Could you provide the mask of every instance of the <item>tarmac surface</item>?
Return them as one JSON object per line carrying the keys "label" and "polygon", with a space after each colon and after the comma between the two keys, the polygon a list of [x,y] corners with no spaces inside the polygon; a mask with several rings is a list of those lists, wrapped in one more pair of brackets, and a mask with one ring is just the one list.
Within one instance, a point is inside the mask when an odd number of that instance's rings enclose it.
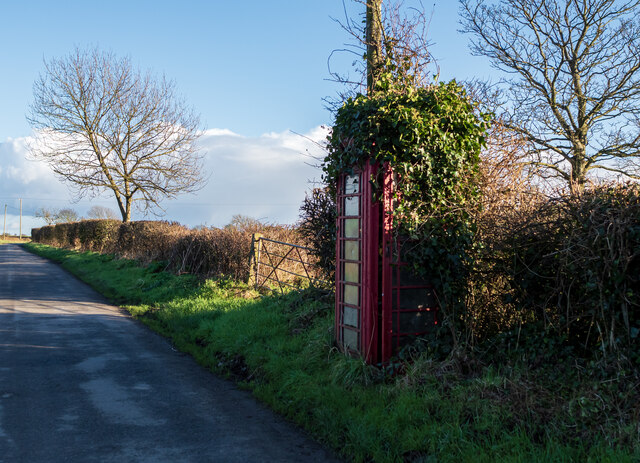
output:
{"label": "tarmac surface", "polygon": [[0,245],[0,462],[334,462],[336,457],[295,427],[256,401],[248,392],[239,390],[230,382],[218,378],[195,363],[192,358],[173,349],[168,341],[151,331],[55,264],[27,252],[18,245]]}

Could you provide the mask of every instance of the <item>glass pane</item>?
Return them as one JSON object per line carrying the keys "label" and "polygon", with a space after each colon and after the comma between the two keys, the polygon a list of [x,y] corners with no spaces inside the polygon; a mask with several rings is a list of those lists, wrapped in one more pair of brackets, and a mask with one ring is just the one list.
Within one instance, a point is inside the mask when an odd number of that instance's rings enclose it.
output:
{"label": "glass pane", "polygon": [[359,192],[359,175],[347,175],[345,178],[345,184],[344,193],[347,194],[354,194]]}
{"label": "glass pane", "polygon": [[354,196],[352,197],[344,197],[344,216],[359,216],[359,204],[360,196]]}
{"label": "glass pane", "polygon": [[[397,334],[398,332],[408,334],[429,332],[436,326],[435,323],[436,310],[431,311],[411,312],[404,312],[394,313],[392,319],[392,331]],[[398,320],[400,322],[400,326],[398,329]]]}
{"label": "glass pane", "polygon": [[400,289],[400,300],[399,309],[420,309],[433,308],[437,307],[437,301],[432,289],[428,288],[424,288],[420,289]]}
{"label": "glass pane", "polygon": [[343,344],[344,348],[352,350],[359,351],[358,334],[357,332],[347,328],[343,328]]}
{"label": "glass pane", "polygon": [[359,260],[360,257],[359,252],[359,241],[343,241],[343,254],[342,258],[348,260]]}
{"label": "glass pane", "polygon": [[345,282],[360,283],[359,267],[359,263],[344,263],[344,274],[343,278]]}
{"label": "glass pane", "polygon": [[344,219],[344,237],[349,238],[358,238],[360,235],[359,219]]}
{"label": "glass pane", "polygon": [[423,286],[429,284],[429,278],[417,274],[411,266],[407,265],[400,265],[392,264],[392,284],[394,287],[401,286]]}
{"label": "glass pane", "polygon": [[344,285],[344,303],[356,306],[359,306],[359,287],[352,285]]}
{"label": "glass pane", "polygon": [[347,306],[343,306],[343,324],[358,328],[359,326],[358,314],[358,310]]}

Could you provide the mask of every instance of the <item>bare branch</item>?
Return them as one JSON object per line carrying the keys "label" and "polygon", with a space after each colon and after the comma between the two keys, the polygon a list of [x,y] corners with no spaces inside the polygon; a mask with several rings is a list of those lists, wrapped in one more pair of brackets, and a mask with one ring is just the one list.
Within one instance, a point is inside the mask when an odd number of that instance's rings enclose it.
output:
{"label": "bare branch", "polygon": [[[601,169],[619,172],[620,168],[612,164],[616,158],[637,157],[640,152],[640,142],[638,118],[640,111],[640,24],[637,19],[640,9],[640,0],[504,0],[499,2],[487,0],[461,0],[462,32],[472,34],[471,48],[473,53],[489,57],[494,67],[508,74],[510,78],[503,81],[501,87],[509,103],[503,107],[505,124],[531,142],[531,155],[538,164],[549,167],[579,191],[586,184],[588,171]],[[622,170],[627,177],[636,179],[640,172],[629,162],[629,170]],[[553,159],[543,162],[536,158],[542,154]]]}
{"label": "bare branch", "polygon": [[[410,79],[418,85],[425,85],[431,81],[432,74],[439,74],[438,69],[429,51],[430,43],[427,37],[431,16],[427,14],[421,0],[411,2],[416,6],[407,6],[403,0],[382,2],[381,21],[382,46],[379,61],[384,64],[389,61],[401,78]],[[347,0],[343,0],[344,20],[333,19],[347,34],[351,41],[342,48],[334,50],[329,56],[327,64],[331,80],[344,85],[344,90],[339,93],[337,99],[327,99],[328,108],[336,109],[345,99],[358,93],[364,93],[367,85],[367,72],[366,61],[362,58],[375,47],[367,38],[364,20],[357,21],[350,17],[346,5]],[[334,69],[333,60],[345,55],[353,58],[351,65],[353,76],[347,71],[340,73]],[[360,7],[364,19],[367,4],[367,0],[348,0]]]}
{"label": "bare branch", "polygon": [[77,49],[65,58],[45,61],[45,71],[34,83],[34,99],[27,117],[37,134],[37,140],[29,146],[32,157],[46,161],[58,176],[70,186],[78,198],[88,195],[95,196],[106,190],[114,193],[123,221],[130,221],[133,203],[142,211],[158,209],[162,199],[197,190],[203,185],[202,156],[197,146],[199,118],[176,96],[174,83],[163,78],[156,79],[149,73],[143,73],[133,68],[128,58],[119,58],[96,49],[88,50]]}

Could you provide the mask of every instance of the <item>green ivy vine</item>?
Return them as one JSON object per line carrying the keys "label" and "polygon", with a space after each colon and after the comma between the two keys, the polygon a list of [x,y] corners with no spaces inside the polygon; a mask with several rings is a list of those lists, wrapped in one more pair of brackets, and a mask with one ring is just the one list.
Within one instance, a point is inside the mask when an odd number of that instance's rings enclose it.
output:
{"label": "green ivy vine", "polygon": [[[328,153],[322,164],[327,185],[335,185],[339,175],[369,161],[388,162],[398,177],[395,209],[393,213],[394,231],[412,241],[411,253],[405,257],[418,272],[433,279],[441,298],[441,304],[451,304],[460,299],[464,277],[469,260],[469,251],[473,244],[474,229],[470,212],[478,203],[478,190],[476,186],[480,151],[485,143],[485,134],[489,124],[489,115],[480,113],[477,107],[455,81],[419,88],[401,83],[395,83],[391,77],[382,75],[373,94],[368,96],[361,95],[348,99],[337,112],[332,132],[328,138]],[[378,179],[372,180],[377,189]]]}

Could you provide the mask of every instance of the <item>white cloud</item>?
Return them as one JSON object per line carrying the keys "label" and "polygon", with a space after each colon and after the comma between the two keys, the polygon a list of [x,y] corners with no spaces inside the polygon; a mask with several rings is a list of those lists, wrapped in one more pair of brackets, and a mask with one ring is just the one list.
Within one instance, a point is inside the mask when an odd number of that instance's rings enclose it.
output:
{"label": "white cloud", "polygon": [[[211,226],[224,226],[235,213],[279,223],[291,223],[297,220],[299,208],[306,192],[313,186],[310,182],[320,180],[321,171],[315,166],[324,155],[324,151],[311,141],[322,143],[326,136],[326,129],[318,126],[302,136],[291,132],[273,133],[264,134],[258,137],[246,137],[226,129],[211,129],[204,131],[199,141],[204,153],[204,167],[210,181],[202,190],[192,195],[182,195],[174,200],[161,203],[167,213],[160,218],[193,226],[203,224]],[[3,203],[10,203],[11,214],[16,216],[18,199],[23,197],[23,231],[43,224],[28,216],[41,207],[60,208],[69,206],[82,215],[93,205],[98,204],[117,210],[115,201],[108,195],[99,199],[89,199],[74,203],[66,185],[57,179],[45,163],[27,160],[27,144],[31,138],[19,138],[0,143],[0,197]],[[140,213],[134,213],[134,220],[143,218]],[[12,216],[12,228],[17,223]]]}
{"label": "white cloud", "polygon": [[232,131],[228,129],[220,129],[215,128],[211,129],[208,129],[204,131],[203,132],[203,136],[228,136],[241,137],[241,135],[237,134]]}
{"label": "white cloud", "polygon": [[22,223],[22,232],[29,234],[31,228],[38,227],[44,224],[42,220],[33,217],[35,210],[42,207],[55,208],[69,207],[71,199],[66,186],[56,179],[52,171],[45,163],[27,160],[27,148],[28,138],[10,139],[0,144],[0,213],[4,215],[4,206],[7,205],[7,220],[6,227],[7,233],[18,234],[20,230],[20,198],[23,198],[22,207],[23,216]]}
{"label": "white cloud", "polygon": [[264,134],[258,137],[244,137],[222,131],[218,132],[208,131],[201,138],[199,142],[205,152],[205,170],[210,173],[209,184],[195,195],[184,196],[167,204],[167,217],[177,216],[176,210],[181,208],[182,221],[191,225],[204,224],[218,226],[228,223],[234,214],[242,214],[272,222],[291,223],[297,220],[299,208],[306,192],[313,186],[310,182],[320,180],[321,172],[315,165],[319,162],[311,157],[322,158],[325,153],[310,140],[321,143],[327,135],[324,129],[316,128],[303,136],[288,132]]}
{"label": "white cloud", "polygon": [[[27,185],[33,188],[38,188],[42,186],[43,180],[47,183],[56,182],[54,174],[48,166],[44,163],[31,161],[27,159],[27,145],[30,138],[22,137],[24,138],[13,139],[9,138],[6,142],[0,144],[0,164],[3,168],[0,172],[0,178],[3,182],[9,182],[20,185]],[[2,190],[8,190],[4,186]],[[47,186],[46,190],[50,190]]]}

